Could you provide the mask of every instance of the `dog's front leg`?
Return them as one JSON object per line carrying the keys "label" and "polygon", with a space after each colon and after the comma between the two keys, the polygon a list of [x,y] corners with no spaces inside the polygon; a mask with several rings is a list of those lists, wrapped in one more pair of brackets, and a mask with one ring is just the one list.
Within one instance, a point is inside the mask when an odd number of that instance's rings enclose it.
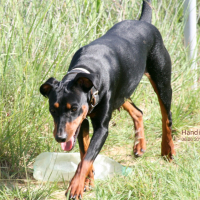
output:
{"label": "dog's front leg", "polygon": [[69,199],[82,199],[85,185],[86,178],[88,175],[92,167],[93,163],[93,162],[83,159],[79,164],[75,174],[70,183],[69,187],[66,192],[66,196],[70,191]]}
{"label": "dog's front leg", "polygon": [[[85,119],[84,120],[81,125],[80,131],[78,137],[79,146],[81,158],[81,162],[85,156],[86,153],[88,149],[90,143],[89,132],[89,122],[87,118]],[[87,191],[91,189],[91,187],[94,187],[94,170],[93,166],[92,166],[90,171],[89,171],[88,175],[85,180],[85,185],[84,192],[85,190]]]}
{"label": "dog's front leg", "polygon": [[[91,171],[93,170],[93,163],[96,157],[100,151],[108,135],[108,126],[109,120],[107,123],[102,123],[98,124],[93,121],[91,122],[93,122],[94,132],[94,133],[87,151],[79,164],[75,174],[71,181],[68,190],[66,191],[66,195],[70,190],[70,199],[80,199],[84,196],[83,195],[85,184],[86,179]],[[103,128],[102,126],[103,124]]]}

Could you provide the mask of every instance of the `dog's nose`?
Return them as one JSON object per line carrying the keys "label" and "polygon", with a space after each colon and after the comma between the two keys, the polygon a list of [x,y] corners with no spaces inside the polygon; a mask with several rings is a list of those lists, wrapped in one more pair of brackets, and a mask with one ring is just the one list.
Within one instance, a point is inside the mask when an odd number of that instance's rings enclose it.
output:
{"label": "dog's nose", "polygon": [[65,134],[59,135],[57,134],[55,138],[57,142],[61,143],[66,141],[67,137],[67,135]]}

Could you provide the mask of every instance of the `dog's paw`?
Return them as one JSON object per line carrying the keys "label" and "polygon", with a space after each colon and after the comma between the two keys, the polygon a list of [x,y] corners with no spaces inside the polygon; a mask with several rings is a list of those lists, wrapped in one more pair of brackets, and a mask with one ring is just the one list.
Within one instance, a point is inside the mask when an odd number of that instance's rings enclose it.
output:
{"label": "dog's paw", "polygon": [[142,149],[136,150],[134,150],[134,156],[137,158],[142,156],[145,152],[145,150],[141,148]]}
{"label": "dog's paw", "polygon": [[82,199],[83,195],[84,187],[84,181],[79,180],[75,178],[73,178],[70,183],[70,185],[65,194],[67,196],[69,192],[69,200],[77,200]]}
{"label": "dog's paw", "polygon": [[146,144],[145,139],[141,138],[143,139],[139,139],[135,141],[135,145],[134,145],[133,150],[134,156],[137,157],[135,158],[140,157],[145,153],[146,149]]}
{"label": "dog's paw", "polygon": [[85,184],[84,191],[88,191],[92,189],[94,186],[94,170],[91,170],[88,175],[88,176],[85,180]]}
{"label": "dog's paw", "polygon": [[69,200],[79,200],[83,198],[83,192],[91,190],[94,186],[94,171],[93,169],[89,172],[88,176],[85,179],[77,176],[74,176],[70,183],[69,187],[66,192],[65,195],[67,196],[69,192]]}
{"label": "dog's paw", "polygon": [[173,141],[172,140],[169,142],[162,142],[161,147],[161,156],[162,156],[167,160],[170,162],[173,160],[173,156],[177,153],[175,153]]}

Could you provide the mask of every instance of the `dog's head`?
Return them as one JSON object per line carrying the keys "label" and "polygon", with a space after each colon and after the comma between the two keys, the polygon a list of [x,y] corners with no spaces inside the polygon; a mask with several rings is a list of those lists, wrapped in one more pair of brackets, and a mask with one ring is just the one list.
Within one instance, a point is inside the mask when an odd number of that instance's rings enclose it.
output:
{"label": "dog's head", "polygon": [[90,101],[90,92],[93,87],[98,88],[98,77],[96,74],[92,74],[78,73],[73,80],[67,80],[59,82],[54,78],[48,79],[45,83],[41,85],[40,90],[41,94],[49,99],[49,110],[54,120],[54,125],[55,125],[53,134],[57,142],[61,143],[62,150],[68,151],[72,150],[75,144],[77,136],[78,136],[80,128],[82,122],[86,117],[88,113]]}

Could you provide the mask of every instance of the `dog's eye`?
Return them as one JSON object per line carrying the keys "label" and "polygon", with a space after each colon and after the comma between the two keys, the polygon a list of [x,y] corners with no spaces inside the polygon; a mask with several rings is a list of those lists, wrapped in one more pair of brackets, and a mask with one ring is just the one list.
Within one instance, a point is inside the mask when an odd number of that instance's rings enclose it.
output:
{"label": "dog's eye", "polygon": [[72,107],[71,110],[73,112],[77,111],[77,107]]}

